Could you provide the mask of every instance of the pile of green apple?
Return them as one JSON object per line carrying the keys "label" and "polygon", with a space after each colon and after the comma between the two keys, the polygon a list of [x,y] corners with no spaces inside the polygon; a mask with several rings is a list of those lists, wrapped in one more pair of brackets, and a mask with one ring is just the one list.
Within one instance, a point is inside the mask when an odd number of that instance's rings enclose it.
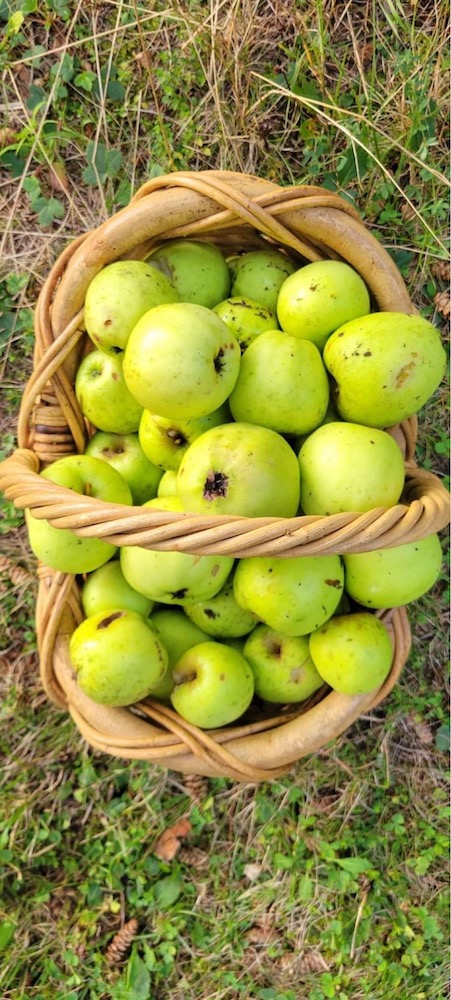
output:
{"label": "pile of green apple", "polygon": [[[91,282],[86,297],[84,316],[88,348],[76,374],[75,392],[91,435],[85,453],[56,460],[40,475],[73,491],[111,503],[140,505],[167,511],[277,518],[365,511],[397,505],[404,487],[404,462],[396,441],[386,430],[421,408],[442,380],[446,358],[437,330],[422,317],[371,311],[370,295],[361,277],[346,263],[328,260],[300,266],[283,251],[274,247],[238,254],[227,260],[216,246],[196,240],[168,240],[144,261],[126,260],[107,265]],[[276,704],[304,701],[326,682],[338,692],[353,695],[376,689],[390,672],[392,654],[391,638],[374,610],[402,605],[418,598],[434,584],[441,567],[441,548],[437,534],[411,544],[355,555],[283,558],[198,555],[125,546],[119,550],[101,539],[83,538],[26,513],[31,548],[45,565],[79,576],[85,618],[70,638],[70,658],[81,689],[93,700],[106,705],[129,705],[149,696],[171,704],[182,717],[203,729],[227,725],[244,715],[254,697]]]}

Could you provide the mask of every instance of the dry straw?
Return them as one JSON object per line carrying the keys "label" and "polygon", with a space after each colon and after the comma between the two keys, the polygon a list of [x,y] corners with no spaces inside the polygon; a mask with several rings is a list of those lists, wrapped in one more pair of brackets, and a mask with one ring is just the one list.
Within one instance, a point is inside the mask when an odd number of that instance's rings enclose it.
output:
{"label": "dry straw", "polygon": [[[144,259],[163,239],[184,236],[217,243],[226,253],[273,244],[291,250],[301,263],[328,258],[346,260],[366,280],[375,310],[414,313],[406,287],[392,260],[347,201],[318,187],[281,187],[249,175],[215,171],[201,173],[179,173],[153,179],[142,187],[129,205],[98,228],[72,242],[58,259],[43,287],[36,306],[34,372],[24,392],[18,423],[18,450],[0,466],[0,486],[9,500],[60,527],[74,529],[81,537],[99,537],[119,546],[137,544],[148,548],[208,554],[293,556],[366,551],[417,540],[443,528],[449,521],[449,497],[437,477],[417,467],[414,459],[417,425],[414,417],[391,429],[404,454],[406,478],[402,502],[389,509],[378,508],[368,512],[282,519],[192,515],[122,506],[80,496],[38,476],[39,468],[65,455],[83,451],[89,432],[74,396],[74,377],[87,343],[82,321],[87,285],[103,266],[117,259]],[[69,636],[82,617],[77,579],[41,566],[36,618],[42,681],[50,700],[70,712],[80,731],[92,746],[122,758],[147,760],[188,774],[225,775],[243,781],[264,781],[284,773],[294,761],[316,751],[345,730],[357,717],[385,698],[397,680],[410,649],[410,632],[405,609],[381,611],[394,643],[391,675],[377,692],[350,698],[324,688],[306,703],[274,714],[257,711],[236,725],[208,734],[183,721],[170,709],[151,699],[130,708],[109,708],[95,704],[80,692],[73,678],[68,657]]]}

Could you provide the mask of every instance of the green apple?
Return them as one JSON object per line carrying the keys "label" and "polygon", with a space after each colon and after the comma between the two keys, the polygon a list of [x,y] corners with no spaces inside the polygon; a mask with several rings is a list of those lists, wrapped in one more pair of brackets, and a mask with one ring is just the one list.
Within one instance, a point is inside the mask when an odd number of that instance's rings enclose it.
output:
{"label": "green apple", "polygon": [[309,654],[309,641],[307,636],[291,636],[271,628],[263,624],[258,624],[246,641],[243,654],[251,666],[254,677],[255,693],[267,701],[278,703],[289,703],[303,701],[321,687],[323,682]]}
{"label": "green apple", "polygon": [[173,706],[180,716],[200,728],[206,729],[222,727],[238,719],[250,705],[254,690],[253,676],[250,666],[241,654],[227,645],[211,641],[197,645],[183,655],[173,670],[174,687],[171,696]]}
{"label": "green apple", "polygon": [[86,329],[91,339],[98,348],[107,353],[114,354],[124,350],[131,331],[143,314],[158,304],[178,301],[178,295],[174,287],[165,276],[144,262],[136,260],[124,260],[110,263],[96,275],[88,287],[85,300],[84,319]]}
{"label": "green apple", "polygon": [[90,573],[82,587],[81,594],[82,607],[86,617],[113,610],[131,610],[145,618],[149,615],[153,607],[153,602],[132,588],[124,578],[118,559],[106,563],[94,571]]}
{"label": "green apple", "polygon": [[260,426],[236,422],[212,428],[195,440],[186,453],[179,468],[177,483],[177,490],[185,510],[198,513],[233,514],[250,517],[267,516],[291,517],[296,514],[299,502],[299,466],[294,453],[286,441],[276,432]]}
{"label": "green apple", "polygon": [[158,497],[177,496],[177,471],[173,470],[166,470],[163,474],[158,486],[157,495]]}
{"label": "green apple", "polygon": [[138,430],[142,412],[142,408],[127,388],[124,378],[121,355],[110,356],[100,351],[93,351],[84,357],[77,371],[75,383],[76,396],[83,414],[95,427],[103,431],[121,434],[129,434]]}
{"label": "green apple", "polygon": [[230,290],[230,273],[226,261],[218,247],[212,244],[188,239],[175,239],[167,241],[150,255],[147,262],[167,276],[176,289],[181,302],[194,303],[209,308],[214,306],[228,295]]}
{"label": "green apple", "polygon": [[269,331],[262,334],[249,345],[242,358],[238,379],[229,398],[230,409],[235,420],[258,424],[283,434],[305,434],[320,425],[326,413],[329,397],[329,382],[320,353],[313,343],[289,335],[280,331]]}
{"label": "green apple", "polygon": [[218,638],[237,638],[248,634],[254,627],[258,620],[254,614],[241,608],[235,601],[232,576],[229,576],[220,592],[207,601],[198,602],[185,606],[184,610],[189,619],[210,636]]}
{"label": "green apple", "polygon": [[162,476],[162,470],[152,463],[147,457],[142,448],[137,434],[120,435],[99,431],[90,439],[84,453],[104,460],[118,471],[129,485],[134,505],[140,505],[156,496],[159,483]]}
{"label": "green apple", "polygon": [[[36,557],[46,565],[63,573],[76,574],[91,572],[107,562],[116,552],[115,546],[100,539],[79,537],[70,529],[54,527],[46,520],[36,519],[28,509],[25,515],[31,549]],[[89,496],[110,503],[131,505],[132,500],[130,490],[123,478],[117,471],[101,460],[88,455],[70,455],[56,461],[40,473],[41,477],[73,491],[77,495]]]}
{"label": "green apple", "polygon": [[323,349],[329,336],[344,323],[370,313],[370,301],[368,291],[361,277],[347,263],[331,260],[324,260],[311,263],[297,270],[284,281],[279,293],[277,307],[278,320],[282,330],[295,336],[313,341],[319,349]]}
{"label": "green apple", "polygon": [[393,312],[377,313],[340,325],[327,343],[324,353],[325,365],[337,383],[336,406],[340,415],[346,420],[382,428],[398,423],[417,412],[427,401],[441,382],[446,367],[446,355],[438,330],[427,320],[419,316]]}
{"label": "green apple", "polygon": [[443,558],[440,540],[436,533],[419,540],[385,549],[344,556],[345,572],[345,588],[350,597],[363,606],[376,609],[398,607],[416,600],[430,590],[439,577]]}
{"label": "green apple", "polygon": [[164,674],[157,686],[152,692],[152,697],[162,700],[167,700],[174,686],[172,671],[175,665],[185,652],[202,642],[208,641],[209,636],[187,618],[183,611],[179,607],[158,608],[154,612],[149,621],[167,652],[168,656],[168,665]]}
{"label": "green apple", "polygon": [[124,356],[123,371],[129,391],[144,408],[172,420],[197,418],[210,414],[225,402],[237,380],[240,361],[240,348],[233,334],[216,314],[203,306],[187,303],[161,305],[145,314],[137,324],[130,335]]}
{"label": "green apple", "polygon": [[320,626],[332,616],[338,605],[343,590],[344,572],[339,555],[324,556],[305,556],[290,558],[252,557],[241,559],[238,563],[234,577],[234,592],[237,603],[244,609],[252,612],[264,623],[274,629],[292,636],[306,635]]}
{"label": "green apple", "polygon": [[300,503],[305,514],[327,515],[343,512],[363,512],[379,506],[390,507],[397,503],[403,490],[405,476],[404,463],[399,447],[393,438],[384,431],[357,424],[341,422],[331,422],[320,427],[307,437],[299,453],[299,461],[301,478]]}
{"label": "green apple", "polygon": [[278,328],[277,314],[256,300],[243,296],[228,298],[217,305],[214,311],[222,320],[237,339],[242,353],[246,351],[250,344],[264,332]]}
{"label": "green apple", "polygon": [[286,254],[275,248],[264,249],[251,251],[242,255],[234,265],[233,278],[231,290],[231,296],[245,296],[255,300],[275,312],[280,288],[288,276],[296,270],[295,265]]}
{"label": "green apple", "polygon": [[147,621],[133,611],[117,610],[106,612],[100,612],[84,620],[72,634],[69,649],[70,659],[76,674],[78,684],[84,693],[94,701],[104,705],[121,706],[132,704],[148,696],[159,682],[166,669],[168,660],[166,650]]}
{"label": "green apple", "polygon": [[210,428],[227,422],[230,418],[229,406],[225,403],[212,413],[202,417],[189,419],[172,419],[151,413],[147,410],[143,410],[139,430],[139,439],[144,452],[151,462],[165,470],[178,470],[183,456],[192,442]]}
{"label": "green apple", "polygon": [[322,679],[339,693],[352,696],[372,691],[380,686],[389,674],[393,657],[393,651],[389,634],[381,621],[368,611],[333,617],[324,625],[310,635],[309,644],[310,655]]}
{"label": "green apple", "polygon": [[[183,605],[201,600],[207,600],[221,589],[232,568],[234,561],[230,556],[198,555],[174,551],[157,551],[136,546],[123,546],[120,555],[122,572],[129,585],[155,602],[172,605]],[[182,512],[181,501],[177,497],[169,496],[148,501],[143,507],[157,510]]]}

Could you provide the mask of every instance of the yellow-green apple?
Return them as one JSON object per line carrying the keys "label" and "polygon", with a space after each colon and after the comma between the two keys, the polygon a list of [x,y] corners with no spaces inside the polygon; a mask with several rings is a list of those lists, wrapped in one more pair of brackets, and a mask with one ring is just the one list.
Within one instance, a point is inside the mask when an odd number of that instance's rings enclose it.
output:
{"label": "yellow-green apple", "polygon": [[252,342],[243,355],[238,378],[229,399],[230,409],[235,420],[258,424],[283,434],[298,435],[308,433],[320,425],[326,413],[329,397],[329,381],[320,353],[312,342],[294,337],[280,331],[264,332]]}
{"label": "yellow-green apple", "polygon": [[171,699],[173,706],[180,716],[200,728],[205,729],[222,727],[238,719],[250,705],[253,696],[254,686],[252,671],[248,663],[240,653],[225,644],[212,641],[199,644],[184,654],[174,667],[173,672],[174,687],[171,694]]}
{"label": "yellow-green apple", "polygon": [[125,579],[122,573],[119,560],[115,559],[106,563],[88,575],[81,589],[81,602],[86,618],[101,612],[116,610],[131,610],[145,618],[151,613],[153,606],[153,602],[132,588]]}
{"label": "yellow-green apple", "polygon": [[322,679],[339,693],[353,696],[371,691],[380,686],[389,674],[393,657],[391,640],[383,623],[369,612],[357,612],[347,615],[336,616],[310,635],[309,642],[310,655]]}
{"label": "yellow-green apple", "polygon": [[355,554],[349,554],[344,557],[345,571],[345,588],[350,597],[365,607],[380,609],[401,606],[416,600],[432,588],[439,576],[443,557],[440,540],[437,534],[432,534],[422,539],[390,548]]}
{"label": "yellow-green apple", "polygon": [[[157,551],[136,546],[123,546],[120,553],[121,567],[125,578],[132,587],[152,600],[165,604],[182,605],[208,599],[221,589],[232,568],[234,560],[228,556],[198,555],[172,551]],[[181,501],[173,495],[148,501],[143,507],[157,510],[182,512]]]}
{"label": "yellow-green apple", "polygon": [[195,440],[186,453],[178,470],[177,491],[185,510],[200,513],[234,514],[244,516],[269,516],[290,517],[296,514],[299,502],[299,464],[293,451],[281,435],[267,428],[245,423],[233,422],[209,430]]}
{"label": "yellow-green apple", "polygon": [[296,270],[295,265],[286,254],[275,248],[270,248],[251,251],[242,255],[235,263],[231,291],[232,296],[245,296],[255,300],[275,312],[280,288],[288,276]]}
{"label": "yellow-green apple", "polygon": [[337,384],[335,403],[340,415],[346,420],[377,427],[388,427],[416,413],[427,401],[439,385],[445,371],[446,355],[438,330],[424,317],[392,312],[381,312],[357,319],[339,326],[328,341],[324,353],[324,362]]}
{"label": "yellow-green apple", "polygon": [[177,607],[170,607],[166,608],[157,608],[149,620],[149,624],[153,627],[168,654],[168,665],[162,678],[152,692],[152,697],[162,700],[168,700],[174,685],[172,674],[172,670],[182,655],[194,646],[209,640],[209,636],[187,618],[183,611]]}
{"label": "yellow-green apple", "polygon": [[189,419],[172,419],[151,413],[147,410],[143,410],[139,430],[139,439],[144,452],[151,462],[165,470],[178,470],[183,456],[192,442],[207,430],[230,420],[229,406],[225,403],[212,413],[202,417]]}
{"label": "yellow-green apple", "polygon": [[211,413],[225,402],[233,388],[238,376],[240,357],[239,344],[229,329],[215,313],[205,307],[190,303],[175,303],[155,307],[142,317],[131,332],[125,352],[123,370],[128,389],[141,406],[150,411],[172,420],[198,418]]}
{"label": "yellow-green apple", "polygon": [[264,332],[275,329],[279,326],[275,312],[271,310],[254,299],[242,296],[236,296],[222,301],[215,307],[214,311],[226,325],[236,338],[243,353],[255,339]]}
{"label": "yellow-green apple", "polygon": [[184,610],[189,619],[210,636],[218,638],[237,638],[248,634],[257,623],[258,619],[254,614],[241,608],[235,600],[233,588],[233,577],[229,576],[221,590],[218,594],[206,601],[197,602],[189,605],[185,605]]}
{"label": "yellow-green apple", "polygon": [[218,247],[212,244],[188,239],[173,239],[166,241],[148,257],[148,263],[166,275],[176,289],[181,302],[193,303],[211,308],[227,296],[230,290],[230,274],[226,261]]}
{"label": "yellow-green apple", "polygon": [[178,294],[165,275],[161,274],[145,262],[134,260],[124,260],[109,264],[96,275],[88,287],[85,300],[84,319],[86,329],[91,339],[98,348],[107,353],[114,354],[124,350],[131,331],[143,314],[158,304],[178,301]]}
{"label": "yellow-green apple", "polygon": [[291,636],[259,623],[245,642],[243,654],[251,666],[254,677],[255,693],[267,701],[278,703],[290,703],[303,701],[321,687],[323,682],[309,654],[309,641],[307,636]]}
{"label": "yellow-green apple", "polygon": [[352,319],[366,315],[370,310],[370,301],[368,291],[364,282],[357,272],[346,263],[332,260],[324,260],[311,263],[301,268],[288,277],[280,288],[277,305],[277,313],[280,326],[286,332],[295,336],[313,341],[319,349],[323,349],[328,338],[338,327]]}
{"label": "yellow-green apple", "polygon": [[305,514],[328,515],[346,511],[363,512],[379,506],[390,507],[398,502],[404,485],[405,472],[403,459],[397,443],[387,432],[358,424],[342,422],[331,422],[320,427],[308,436],[301,448],[299,458],[301,479],[300,502]]}
{"label": "yellow-green apple", "polygon": [[71,637],[69,649],[71,663],[76,674],[78,684],[85,694],[94,701],[104,705],[119,706],[132,704],[148,696],[159,682],[167,666],[168,657],[163,645],[147,621],[133,611],[115,610],[106,612],[100,612],[84,620],[76,629]]}
{"label": "yellow-green apple", "polygon": [[99,431],[89,440],[84,453],[106,461],[121,474],[130,487],[133,503],[139,505],[156,496],[159,483],[162,476],[162,470],[148,459],[142,448],[137,434],[115,434]]}
{"label": "yellow-green apple", "polygon": [[[100,539],[80,537],[70,529],[54,527],[46,520],[37,519],[27,509],[26,518],[30,545],[35,556],[47,566],[65,573],[76,574],[91,572],[107,562],[116,552],[115,546]],[[88,455],[70,455],[56,461],[39,473],[42,477],[74,492],[74,494],[87,496],[110,503],[131,505],[132,500],[130,490],[120,473],[101,460]]]}
{"label": "yellow-green apple", "polygon": [[177,470],[166,470],[163,474],[158,486],[157,495],[158,497],[177,496]]}
{"label": "yellow-green apple", "polygon": [[291,558],[253,557],[239,559],[234,576],[234,592],[237,603],[243,608],[252,612],[264,623],[274,629],[292,636],[306,635],[320,626],[332,616],[338,605],[343,590],[344,572],[341,560],[338,555],[324,556],[304,556]]}
{"label": "yellow-green apple", "polygon": [[122,364],[122,355],[108,355],[98,350],[87,354],[80,364],[76,374],[75,391],[83,415],[99,430],[121,434],[129,434],[138,430],[143,408],[132,395],[125,383]]}

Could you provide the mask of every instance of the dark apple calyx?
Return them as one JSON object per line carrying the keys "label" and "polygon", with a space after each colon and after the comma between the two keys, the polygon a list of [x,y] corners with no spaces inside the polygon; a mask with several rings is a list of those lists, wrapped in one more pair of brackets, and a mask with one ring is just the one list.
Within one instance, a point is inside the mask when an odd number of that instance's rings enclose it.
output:
{"label": "dark apple calyx", "polygon": [[203,497],[207,500],[213,500],[227,496],[229,478],[223,473],[211,470],[208,474],[206,478],[203,490]]}
{"label": "dark apple calyx", "polygon": [[168,428],[165,433],[168,438],[177,446],[182,446],[187,444],[187,440],[180,430],[176,428]]}
{"label": "dark apple calyx", "polygon": [[185,598],[188,591],[188,588],[185,587],[178,590],[172,593],[172,598],[175,600],[181,600]]}
{"label": "dark apple calyx", "polygon": [[224,357],[224,350],[221,346],[214,360],[214,366],[217,373],[220,374],[224,367],[225,363],[223,359]]}
{"label": "dark apple calyx", "polygon": [[270,636],[266,638],[265,643],[267,650],[269,654],[275,657],[280,657],[282,650],[282,643]]}
{"label": "dark apple calyx", "polygon": [[106,628],[114,621],[118,619],[123,616],[124,612],[122,611],[118,611],[111,614],[98,623],[97,630]]}

